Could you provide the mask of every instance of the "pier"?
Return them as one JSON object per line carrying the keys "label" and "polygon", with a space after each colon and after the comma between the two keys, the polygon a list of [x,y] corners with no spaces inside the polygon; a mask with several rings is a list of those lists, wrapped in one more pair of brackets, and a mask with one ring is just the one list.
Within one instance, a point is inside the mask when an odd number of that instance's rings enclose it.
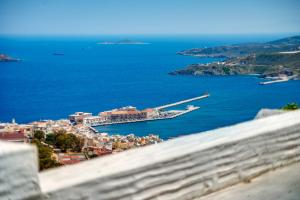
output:
{"label": "pier", "polygon": [[278,77],[274,80],[262,82],[258,83],[261,85],[274,84],[272,83],[286,82],[293,79],[293,78],[297,77],[297,75],[294,75],[290,76]]}
{"label": "pier", "polygon": [[261,85],[264,85],[276,83],[289,81],[289,79],[281,79],[277,80],[275,80],[263,82],[258,83]]}
{"label": "pier", "polygon": [[205,94],[205,95],[200,96],[184,100],[173,103],[160,106],[155,108],[155,109],[159,110],[164,109],[170,107],[176,106],[182,104],[190,102],[197,100],[198,100],[209,97],[209,94]]}

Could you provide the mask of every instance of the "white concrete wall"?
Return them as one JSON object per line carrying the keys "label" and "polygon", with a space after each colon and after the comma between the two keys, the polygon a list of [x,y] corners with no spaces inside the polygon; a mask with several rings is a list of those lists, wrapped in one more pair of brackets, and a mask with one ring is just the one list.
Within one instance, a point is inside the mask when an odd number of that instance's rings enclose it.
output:
{"label": "white concrete wall", "polygon": [[47,199],[165,199],[192,199],[242,181],[246,181],[265,172],[300,160],[300,111],[298,111],[244,123],[233,126],[171,140],[164,143],[122,153],[83,163],[76,166],[72,166],[46,172],[40,174],[41,187]]}
{"label": "white concrete wall", "polygon": [[240,182],[248,180],[270,170],[296,162],[300,161],[300,110],[279,115],[252,121],[232,126],[170,140],[163,143],[146,147],[142,149],[135,149],[114,155],[96,159],[78,164],[47,171],[39,174],[40,184],[44,199],[60,200],[65,199],[149,199],[193,199]]}
{"label": "white concrete wall", "polygon": [[33,198],[34,197],[38,198],[40,195],[40,188],[38,178],[38,165],[36,148],[33,146],[22,144],[3,142],[0,141],[0,200],[9,200]]}

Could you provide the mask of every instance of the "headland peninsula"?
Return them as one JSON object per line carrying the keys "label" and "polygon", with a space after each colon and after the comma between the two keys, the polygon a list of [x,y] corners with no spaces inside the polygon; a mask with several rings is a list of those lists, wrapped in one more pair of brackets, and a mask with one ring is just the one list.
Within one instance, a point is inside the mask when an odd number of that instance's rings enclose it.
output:
{"label": "headland peninsula", "polygon": [[168,73],[172,75],[245,75],[256,74],[263,78],[279,79],[281,80],[300,79],[300,36],[295,36],[265,43],[251,43],[234,45],[203,48],[196,48],[177,52],[181,55],[201,57],[220,58],[224,60],[205,64],[192,64],[183,69],[181,69]]}

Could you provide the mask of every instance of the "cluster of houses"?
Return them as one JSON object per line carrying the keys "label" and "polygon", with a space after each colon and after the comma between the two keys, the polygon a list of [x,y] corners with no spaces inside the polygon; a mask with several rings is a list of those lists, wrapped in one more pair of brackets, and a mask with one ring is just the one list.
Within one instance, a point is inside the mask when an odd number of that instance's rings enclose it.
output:
{"label": "cluster of houses", "polygon": [[[85,140],[82,152],[63,152],[50,145],[44,144],[53,149],[53,157],[60,163],[65,165],[77,163],[91,158],[119,152],[129,149],[157,143],[162,141],[159,136],[151,134],[143,137],[139,137],[132,134],[128,135],[109,135],[106,133],[97,133],[97,131],[91,127],[84,124],[84,120],[92,116],[91,113],[85,113],[81,112],[69,116],[69,120],[49,120],[37,121],[26,124],[19,124],[14,121],[11,123],[0,123],[0,139],[12,142],[21,142],[30,143],[34,135],[34,131],[38,130],[43,131],[46,135],[61,130],[65,130],[66,133],[73,134]],[[106,112],[107,115],[114,115],[119,112],[121,116],[123,112],[113,110],[111,114]],[[131,110],[128,114],[135,113],[133,108],[126,108]],[[134,116],[141,116],[145,114],[139,113]]]}
{"label": "cluster of houses", "polygon": [[11,123],[0,123],[0,139],[3,140],[13,142],[28,142],[30,138],[31,136],[32,138],[33,128],[31,125],[24,124],[20,125],[14,122],[14,121]]}

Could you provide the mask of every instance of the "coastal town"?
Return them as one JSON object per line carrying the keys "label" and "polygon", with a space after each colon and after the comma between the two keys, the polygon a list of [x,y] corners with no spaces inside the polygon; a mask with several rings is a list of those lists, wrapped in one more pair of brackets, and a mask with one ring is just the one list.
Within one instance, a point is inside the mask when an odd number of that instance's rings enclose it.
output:
{"label": "coastal town", "polygon": [[[0,123],[0,139],[11,142],[32,143],[37,143],[51,150],[51,157],[58,165],[66,165],[78,163],[96,157],[112,154],[130,149],[152,144],[158,143],[162,141],[158,135],[150,134],[147,136],[140,137],[133,134],[125,135],[109,135],[106,133],[99,133],[94,129],[79,122],[79,121],[75,124],[66,119],[60,120],[47,120],[37,121],[26,124],[17,124],[14,120],[10,123]],[[61,141],[57,143],[53,142],[51,138],[59,138],[59,136],[63,136]],[[74,142],[70,140],[73,138]]]}
{"label": "coastal town", "polygon": [[185,110],[164,110],[167,108],[197,100],[209,97],[209,93],[204,95],[153,108],[148,108],[143,110],[139,110],[135,107],[129,106],[101,112],[95,117],[92,113],[82,112],[77,112],[68,116],[68,119],[52,120],[44,120],[36,121],[25,124],[19,124],[13,119],[11,123],[0,123],[0,139],[6,141],[36,144],[40,153],[40,170],[62,165],[74,164],[97,157],[120,152],[130,149],[158,143],[163,141],[159,136],[153,133],[142,137],[131,134],[126,135],[112,134],[97,131],[94,127],[99,126],[126,123],[133,123],[137,122],[170,119],[193,111],[200,108],[189,104]]}

